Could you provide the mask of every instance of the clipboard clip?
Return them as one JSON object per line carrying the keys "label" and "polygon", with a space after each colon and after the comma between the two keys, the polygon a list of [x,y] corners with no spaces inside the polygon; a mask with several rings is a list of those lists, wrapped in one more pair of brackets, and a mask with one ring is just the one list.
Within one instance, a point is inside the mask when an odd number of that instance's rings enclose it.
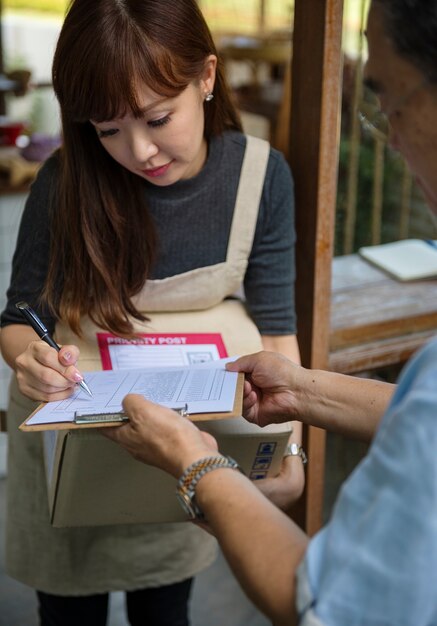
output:
{"label": "clipboard clip", "polygon": [[119,412],[109,413],[87,413],[79,411],[75,411],[74,416],[74,424],[93,424],[108,423],[115,422],[113,423],[125,422],[129,420],[128,416],[123,413]]}
{"label": "clipboard clip", "polygon": [[[75,411],[74,416],[74,424],[91,424],[112,423],[112,422],[116,423],[125,422],[129,420],[128,416],[121,412],[107,413],[104,412],[100,413],[88,413],[79,411]],[[184,406],[171,408],[183,417],[189,417],[187,402]]]}
{"label": "clipboard clip", "polygon": [[180,415],[183,417],[189,417],[188,409],[188,405],[186,402],[185,405],[183,407],[173,408],[172,410],[176,411]]}

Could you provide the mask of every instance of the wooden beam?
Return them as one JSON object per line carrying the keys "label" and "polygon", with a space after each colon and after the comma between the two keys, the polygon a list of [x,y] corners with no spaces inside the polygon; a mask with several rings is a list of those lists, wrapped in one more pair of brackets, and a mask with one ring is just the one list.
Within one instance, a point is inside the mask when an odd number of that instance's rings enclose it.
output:
{"label": "wooden beam", "polygon": [[2,410],[0,410],[0,432],[7,432],[6,416],[6,412]]}
{"label": "wooden beam", "polygon": [[[295,0],[291,92],[291,112],[289,158],[295,182],[297,246],[296,251],[297,278],[296,283],[296,301],[298,320],[298,336],[303,365],[312,368],[328,368],[331,266],[333,249],[338,163],[340,102],[342,79],[342,63],[341,44],[343,9],[343,0]],[[311,427],[304,431],[304,441],[309,457],[305,495],[299,513],[299,521],[310,535],[320,528],[322,521],[325,451],[325,431]]]}
{"label": "wooden beam", "polygon": [[260,33],[262,33],[265,31],[266,11],[266,0],[259,0],[258,21],[258,28]]}
{"label": "wooden beam", "polygon": [[[4,71],[4,61],[3,40],[3,28],[2,24],[3,8],[3,0],[0,0],[0,75],[3,75]],[[0,92],[0,115],[6,115],[6,106],[4,94],[3,92]]]}
{"label": "wooden beam", "polygon": [[3,41],[3,30],[2,26],[3,8],[3,0],[0,0],[0,73],[4,73],[4,60]]}

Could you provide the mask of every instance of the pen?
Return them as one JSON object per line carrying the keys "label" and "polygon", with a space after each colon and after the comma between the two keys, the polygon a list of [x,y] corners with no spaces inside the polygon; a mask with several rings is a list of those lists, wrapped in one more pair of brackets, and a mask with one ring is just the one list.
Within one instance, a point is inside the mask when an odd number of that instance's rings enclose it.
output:
{"label": "pen", "polygon": [[[26,302],[22,301],[16,304],[16,308],[20,311],[41,339],[58,352],[60,351],[60,347],[52,338],[49,334],[47,329],[35,312]],[[92,393],[87,384],[86,384],[84,380],[78,383],[80,387],[92,397]]]}

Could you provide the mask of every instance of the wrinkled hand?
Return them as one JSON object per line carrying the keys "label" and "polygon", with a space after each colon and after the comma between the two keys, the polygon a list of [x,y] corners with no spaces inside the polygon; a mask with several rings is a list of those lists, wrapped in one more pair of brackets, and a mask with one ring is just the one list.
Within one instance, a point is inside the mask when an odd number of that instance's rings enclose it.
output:
{"label": "wrinkled hand", "polygon": [[226,370],[246,373],[244,388],[243,413],[245,418],[250,422],[263,426],[272,423],[280,423],[288,421],[299,420],[297,396],[300,384],[300,380],[306,370],[281,355],[276,353],[263,351],[258,353],[242,357],[226,365]]}
{"label": "wrinkled hand", "polygon": [[58,352],[43,341],[38,340],[30,342],[26,350],[16,358],[15,362],[18,385],[22,393],[33,400],[46,402],[62,400],[70,396],[74,390],[77,383],[84,379],[75,365],[79,357],[79,349],[72,345],[66,345]]}
{"label": "wrinkled hand", "polygon": [[140,395],[131,394],[126,396],[123,402],[123,409],[129,417],[129,421],[121,426],[102,429],[104,435],[121,445],[136,459],[159,468],[178,478],[191,463],[205,457],[217,454],[218,446],[212,435],[202,432],[189,420],[181,416],[176,412],[158,405],[146,400]]}

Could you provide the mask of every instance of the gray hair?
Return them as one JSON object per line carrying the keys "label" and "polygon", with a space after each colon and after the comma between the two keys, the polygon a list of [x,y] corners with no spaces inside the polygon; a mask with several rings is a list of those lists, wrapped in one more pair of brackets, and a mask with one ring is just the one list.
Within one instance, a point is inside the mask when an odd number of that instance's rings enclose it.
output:
{"label": "gray hair", "polygon": [[393,42],[397,52],[421,71],[430,82],[437,83],[437,0],[373,0],[374,4],[379,6],[383,12],[386,32]]}

